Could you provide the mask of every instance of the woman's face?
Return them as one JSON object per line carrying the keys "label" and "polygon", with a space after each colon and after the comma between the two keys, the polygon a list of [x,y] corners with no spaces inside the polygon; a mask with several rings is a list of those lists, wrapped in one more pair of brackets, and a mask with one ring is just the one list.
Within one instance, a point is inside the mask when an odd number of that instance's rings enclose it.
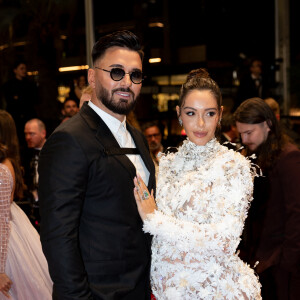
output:
{"label": "woman's face", "polygon": [[184,129],[190,141],[200,146],[204,145],[212,139],[215,135],[215,131],[223,108],[219,112],[216,99],[210,91],[206,90],[193,90],[189,93],[188,93],[185,99],[184,104],[180,109],[177,105],[177,112],[178,116],[182,119]]}

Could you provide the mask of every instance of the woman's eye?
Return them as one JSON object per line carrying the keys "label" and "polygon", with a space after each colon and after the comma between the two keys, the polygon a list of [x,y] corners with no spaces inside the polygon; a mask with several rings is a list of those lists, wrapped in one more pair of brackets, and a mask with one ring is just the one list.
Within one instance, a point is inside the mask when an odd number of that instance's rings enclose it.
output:
{"label": "woman's eye", "polygon": [[194,114],[194,112],[193,111],[185,113],[189,116],[195,115]]}
{"label": "woman's eye", "polygon": [[215,116],[216,112],[212,111],[210,112],[208,112],[207,115],[211,117]]}

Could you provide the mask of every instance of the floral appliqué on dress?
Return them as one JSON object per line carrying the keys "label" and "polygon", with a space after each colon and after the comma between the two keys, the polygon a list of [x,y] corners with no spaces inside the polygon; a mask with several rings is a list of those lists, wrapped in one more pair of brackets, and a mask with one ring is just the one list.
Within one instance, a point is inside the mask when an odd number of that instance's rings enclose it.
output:
{"label": "floral appliqu\u00e9 on dress", "polygon": [[253,270],[237,256],[236,251],[252,197],[253,187],[253,176],[250,161],[240,154],[220,145],[214,138],[204,146],[198,146],[187,139],[179,149],[177,153],[171,153],[161,157],[159,169],[156,198],[158,209],[144,221],[144,231],[153,234],[151,280],[153,292],[158,300],[232,299],[261,299],[260,292],[260,284]]}

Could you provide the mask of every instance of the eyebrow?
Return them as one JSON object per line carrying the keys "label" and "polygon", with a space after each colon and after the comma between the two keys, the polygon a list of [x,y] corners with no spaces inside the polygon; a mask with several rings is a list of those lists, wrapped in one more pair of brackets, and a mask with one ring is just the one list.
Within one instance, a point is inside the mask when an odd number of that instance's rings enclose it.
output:
{"label": "eyebrow", "polygon": [[[198,110],[192,107],[187,107],[189,106],[182,108],[185,110],[186,109],[190,109],[195,111]],[[217,108],[209,108],[205,109],[205,111],[212,110],[217,110]]]}
{"label": "eyebrow", "polygon": [[[108,67],[115,68],[119,68],[124,69],[124,66],[119,64],[113,64]],[[132,71],[138,71],[142,72],[142,70],[138,68],[133,68]]]}

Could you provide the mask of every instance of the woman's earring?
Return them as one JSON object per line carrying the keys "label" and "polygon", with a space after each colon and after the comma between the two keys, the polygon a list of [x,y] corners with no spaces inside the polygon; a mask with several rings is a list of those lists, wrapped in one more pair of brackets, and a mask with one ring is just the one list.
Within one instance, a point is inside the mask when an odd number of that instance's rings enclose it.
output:
{"label": "woman's earring", "polygon": [[182,120],[179,116],[178,120],[181,127],[183,125]]}
{"label": "woman's earring", "polygon": [[218,122],[218,125],[221,126],[221,123],[222,119],[220,118]]}

